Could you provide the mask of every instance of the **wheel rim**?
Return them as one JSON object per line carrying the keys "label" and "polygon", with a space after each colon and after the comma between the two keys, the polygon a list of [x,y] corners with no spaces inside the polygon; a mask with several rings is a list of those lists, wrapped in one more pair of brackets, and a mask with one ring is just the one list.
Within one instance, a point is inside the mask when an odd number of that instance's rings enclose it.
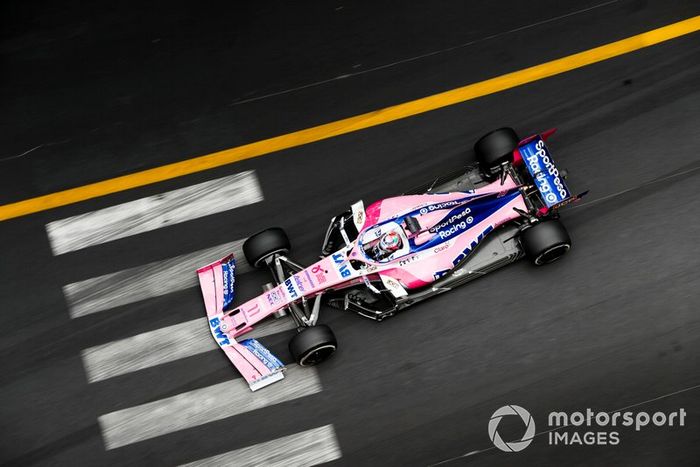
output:
{"label": "wheel rim", "polygon": [[302,366],[312,366],[320,363],[326,359],[336,350],[336,346],[331,344],[326,344],[317,347],[311,350],[306,353],[300,358],[299,365]]}
{"label": "wheel rim", "polygon": [[535,264],[540,265],[547,264],[557,260],[565,253],[569,250],[570,246],[569,244],[560,244],[549,248],[539,255],[535,261]]}

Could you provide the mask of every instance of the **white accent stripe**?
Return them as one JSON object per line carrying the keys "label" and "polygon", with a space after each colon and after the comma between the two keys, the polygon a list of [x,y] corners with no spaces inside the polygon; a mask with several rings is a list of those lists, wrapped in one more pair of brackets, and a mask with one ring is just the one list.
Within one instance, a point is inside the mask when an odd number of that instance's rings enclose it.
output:
{"label": "white accent stripe", "polygon": [[236,274],[241,274],[250,270],[242,252],[243,239],[162,261],[158,261],[63,286],[63,291],[69,308],[71,319],[143,300],[164,295],[198,285],[196,269],[219,259],[230,253],[234,253],[236,260]]}
{"label": "white accent stripe", "polygon": [[332,424],[324,426],[225,453],[186,464],[180,467],[215,467],[219,466],[254,467],[258,466],[277,467],[311,466],[340,459],[342,455]]}
{"label": "white accent stripe", "polygon": [[168,226],[262,201],[263,197],[259,183],[254,171],[247,171],[241,173],[159,194],[49,223],[46,228],[54,255],[58,255]]}
{"label": "white accent stripe", "polygon": [[[211,335],[206,318],[200,318],[163,328],[82,350],[82,359],[89,383],[95,382],[206,352],[219,349]],[[242,337],[247,338],[257,338],[296,328],[292,318],[285,317],[280,319],[271,319],[264,321]]]}
{"label": "white accent stripe", "polygon": [[257,392],[251,392],[244,379],[240,378],[184,393],[164,399],[102,415],[98,419],[106,448],[113,449],[167,434],[201,425],[320,392],[322,387],[318,376],[314,368],[301,368],[294,365],[289,365],[285,379]]}

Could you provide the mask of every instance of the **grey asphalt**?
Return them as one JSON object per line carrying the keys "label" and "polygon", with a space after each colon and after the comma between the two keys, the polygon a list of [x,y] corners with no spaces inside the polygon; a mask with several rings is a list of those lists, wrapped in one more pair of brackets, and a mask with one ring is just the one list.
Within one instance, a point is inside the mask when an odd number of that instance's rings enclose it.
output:
{"label": "grey asphalt", "polygon": [[[340,465],[561,465],[698,465],[700,461],[700,389],[690,389],[700,384],[700,242],[700,155],[700,37],[697,33],[572,72],[415,117],[201,173],[0,223],[0,318],[0,462],[18,465],[172,465],[333,423],[343,455]],[[70,3],[60,6],[3,1],[0,87],[0,202],[5,203],[180,160],[418,98],[593,47],[699,14],[696,1],[506,2],[376,2],[357,4],[335,2],[195,5]],[[186,253],[244,237],[273,223],[288,230],[297,260],[308,263],[316,256],[329,218],[361,197],[367,203],[404,190],[472,161],[471,145],[482,133],[508,124],[524,135],[557,126],[550,147],[559,165],[570,170],[569,186],[591,194],[562,215],[575,245],[563,261],[538,269],[523,261],[378,324],[340,311],[324,310],[323,321],[332,325],[341,344],[338,354],[318,368],[323,391],[308,397],[106,452],[96,420],[99,415],[231,379],[233,371],[221,352],[211,352],[88,385],[80,357],[81,349],[203,316],[203,305],[196,287],[71,321],[61,285]],[[249,169],[257,171],[265,198],[263,202],[53,258],[44,227],[47,222]],[[638,410],[687,410],[686,427],[622,429],[618,446],[550,446],[544,433],[520,454],[494,450],[486,430],[491,414],[502,405],[517,404],[530,410],[542,433],[550,411],[611,410],[643,403]],[[240,281],[242,298],[255,294],[267,276],[253,272]],[[288,333],[262,340],[288,363]],[[503,428],[517,434],[522,428],[513,423]]]}

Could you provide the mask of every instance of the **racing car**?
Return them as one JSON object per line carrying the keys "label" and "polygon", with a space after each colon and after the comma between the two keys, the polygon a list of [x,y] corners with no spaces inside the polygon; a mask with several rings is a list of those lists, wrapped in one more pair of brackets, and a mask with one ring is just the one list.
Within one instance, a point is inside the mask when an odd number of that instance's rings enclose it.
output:
{"label": "racing car", "polygon": [[361,200],[332,219],[322,244],[320,260],[305,267],[288,257],[292,245],[283,229],[276,227],[267,229],[249,237],[243,245],[244,256],[251,266],[269,269],[273,282],[263,285],[263,294],[234,307],[236,258],[231,254],[197,270],[212,336],[254,391],[283,378],[284,364],[256,339],[245,339],[245,334],[264,319],[292,319],[298,330],[289,343],[290,354],[299,366],[311,366],[321,363],[337,350],[337,341],[329,326],[317,323],[322,304],[356,313],[370,319],[381,321],[408,307],[525,257],[538,266],[560,259],[571,248],[571,240],[559,217],[559,209],[584,195],[572,195],[565,183],[565,173],[557,168],[545,143],[554,129],[521,140],[512,128],[499,128],[480,138],[474,146],[477,163],[444,176],[402,195],[377,201],[365,207]]}

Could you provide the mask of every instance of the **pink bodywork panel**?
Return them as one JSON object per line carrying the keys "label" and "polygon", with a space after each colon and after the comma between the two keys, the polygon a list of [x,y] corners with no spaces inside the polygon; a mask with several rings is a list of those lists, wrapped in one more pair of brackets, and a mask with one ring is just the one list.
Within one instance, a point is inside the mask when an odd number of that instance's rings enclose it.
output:
{"label": "pink bodywork panel", "polygon": [[[496,212],[478,224],[471,226],[468,231],[428,250],[398,258],[388,263],[374,263],[379,273],[396,279],[406,288],[410,289],[424,286],[434,282],[434,272],[450,269],[454,266],[453,261],[474,243],[478,243],[480,235],[489,227],[495,228],[521,216],[513,208],[527,210],[523,196],[518,196]],[[462,192],[435,194],[411,195],[385,199],[374,203],[367,208],[366,221],[362,230],[400,214],[414,210],[426,205],[465,198],[465,194],[474,195],[498,193],[507,191],[517,187],[516,183],[509,175],[502,184],[497,181],[468,193]],[[439,221],[446,211],[435,211],[421,216],[421,221],[429,225]],[[352,259],[367,261],[361,253],[353,251],[349,254]]]}
{"label": "pink bodywork panel", "polygon": [[[495,228],[520,216],[513,208],[527,209],[522,196],[518,196],[483,221],[473,226],[466,232],[428,250],[398,258],[386,263],[373,262],[360,253],[356,244],[322,259],[290,277],[282,284],[239,306],[223,318],[227,334],[237,337],[249,331],[253,325],[302,297],[310,298],[327,289],[347,287],[349,281],[371,274],[385,275],[399,280],[408,289],[426,285],[434,281],[434,272],[452,268],[454,260],[473,244],[488,227]],[[399,214],[413,210],[429,204],[460,199],[468,195],[474,195],[505,192],[518,186],[511,177],[507,177],[503,184],[497,181],[469,193],[461,192],[441,194],[412,195],[386,199],[373,204],[366,210],[365,223],[360,233],[375,224]],[[444,214],[443,210],[421,216],[424,220],[433,216],[436,223]],[[367,268],[353,268],[347,258],[365,263]],[[222,297],[216,297],[217,301],[211,309],[221,310]]]}
{"label": "pink bodywork panel", "polygon": [[[228,332],[235,337],[239,336],[251,330],[253,325],[264,319],[302,297],[310,298],[327,289],[347,282],[352,277],[342,275],[341,268],[346,259],[343,253],[338,252],[331,256],[324,258],[308,267],[301,272],[293,275],[282,284],[239,306],[230,312],[223,318]],[[333,257],[342,258],[334,261]]]}
{"label": "pink bodywork panel", "polygon": [[[282,370],[271,370],[245,346],[237,342],[230,331],[234,328],[227,328],[222,310],[223,304],[223,297],[222,288],[223,280],[221,264],[230,260],[233,256],[229,256],[223,259],[201,268],[197,272],[207,312],[208,324],[213,337],[223,351],[248,383],[252,389],[256,390],[283,378]],[[251,310],[253,316],[256,310]]]}
{"label": "pink bodywork panel", "polygon": [[303,271],[292,276],[284,283],[248,301],[228,312],[223,312],[223,281],[222,264],[233,258],[233,254],[197,270],[201,289],[205,303],[210,331],[218,344],[249,384],[252,390],[256,390],[283,378],[282,370],[271,370],[245,346],[237,342],[236,338],[252,330],[254,325],[303,296],[312,297],[334,285],[346,287],[361,282],[360,274],[354,273],[352,277],[348,277],[346,256],[339,252],[315,263]]}
{"label": "pink bodywork panel", "polygon": [[[329,289],[340,289],[363,282],[363,277],[377,274],[395,279],[407,290],[427,285],[436,280],[435,272],[452,269],[456,260],[464,255],[478,243],[487,229],[497,227],[520,216],[513,208],[526,209],[523,197],[518,196],[494,213],[465,232],[429,249],[400,257],[385,263],[374,262],[366,257],[355,242],[350,246],[322,259],[290,277],[282,284],[242,304],[228,312],[223,312],[223,281],[221,264],[231,260],[230,256],[199,269],[198,274],[212,334],[231,361],[253,388],[258,383],[267,378],[272,382],[282,378],[281,372],[270,370],[245,347],[237,342],[236,338],[250,331],[254,325],[302,297],[311,298]],[[471,192],[413,195],[385,199],[369,206],[365,211],[364,222],[360,229],[360,235],[380,222],[427,205],[483,194],[503,193],[518,187],[509,175],[502,184],[497,181]],[[422,214],[421,223],[438,222],[445,214],[445,209]],[[348,259],[358,261],[354,267]]]}

